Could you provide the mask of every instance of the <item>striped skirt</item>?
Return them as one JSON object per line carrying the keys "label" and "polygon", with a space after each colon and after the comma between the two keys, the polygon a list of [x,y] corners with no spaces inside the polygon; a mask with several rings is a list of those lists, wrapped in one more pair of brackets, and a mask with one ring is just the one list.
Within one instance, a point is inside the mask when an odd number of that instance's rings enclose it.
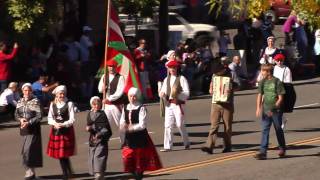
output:
{"label": "striped skirt", "polygon": [[57,135],[53,132],[55,131],[53,127],[52,127],[50,131],[50,135],[48,144],[47,149],[47,155],[53,158],[55,158],[57,159],[71,157],[69,156],[75,155],[75,135],[73,126],[70,126],[65,133]]}

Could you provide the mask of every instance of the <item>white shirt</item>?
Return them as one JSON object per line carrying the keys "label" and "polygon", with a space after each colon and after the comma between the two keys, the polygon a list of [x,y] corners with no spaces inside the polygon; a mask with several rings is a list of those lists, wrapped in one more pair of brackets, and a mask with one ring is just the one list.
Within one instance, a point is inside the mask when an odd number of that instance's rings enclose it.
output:
{"label": "white shirt", "polygon": [[[118,99],[122,96],[124,90],[125,84],[125,80],[123,76],[121,75],[120,75],[117,87],[115,93],[110,95],[110,84],[107,88],[106,98],[107,100],[112,102]],[[101,93],[103,93],[103,89],[104,79],[105,76],[103,75],[100,80],[99,83],[98,87],[98,91]],[[109,74],[109,85],[113,79],[114,79],[115,75],[111,74]]]}
{"label": "white shirt", "polygon": [[14,93],[10,88],[8,88],[3,91],[3,92],[0,96],[0,106],[6,106],[10,104],[14,106],[18,105],[17,104],[18,99],[19,101],[19,95],[18,93]]}
{"label": "white shirt", "polygon": [[[180,84],[182,88],[182,92],[178,95],[178,99],[182,101],[186,101],[189,98],[190,92],[188,83],[185,77],[181,75],[180,78]],[[166,77],[163,82],[163,84],[161,88],[160,93],[167,93],[167,78],[169,77]],[[171,75],[170,82],[170,87],[172,90],[172,87],[176,79],[176,76]],[[169,99],[173,99],[171,94],[170,93]],[[172,93],[172,91],[170,92]]]}
{"label": "white shirt", "polygon": [[[129,126],[129,130],[132,131],[137,131],[142,130],[146,128],[147,115],[147,111],[145,107],[143,105],[140,109],[139,114],[139,123],[135,124],[131,126]],[[123,107],[120,121],[120,129],[122,129],[122,131],[126,123],[125,118],[125,114],[124,109]],[[126,109],[130,111],[130,110],[134,110],[138,109],[141,104],[140,103],[132,104],[129,103],[126,108]]]}
{"label": "white shirt", "polygon": [[[75,121],[75,119],[74,104],[72,102],[68,102],[69,120],[66,121],[61,124],[65,127],[69,127],[72,126]],[[53,115],[54,113],[53,114],[53,109],[52,105],[53,105],[51,102],[48,114],[48,124],[50,125],[54,125],[56,122]],[[57,102],[56,104],[57,108],[61,108],[67,103],[65,102]]]}
{"label": "white shirt", "polygon": [[279,79],[281,82],[286,83],[292,83],[292,76],[291,72],[289,68],[283,65],[281,67],[277,65],[274,68],[273,72],[273,76]]}

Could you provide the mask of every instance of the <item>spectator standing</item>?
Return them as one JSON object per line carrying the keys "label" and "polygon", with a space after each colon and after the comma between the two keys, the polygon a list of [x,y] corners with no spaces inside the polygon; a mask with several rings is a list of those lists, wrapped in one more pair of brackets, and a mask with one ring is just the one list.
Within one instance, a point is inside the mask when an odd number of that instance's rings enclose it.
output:
{"label": "spectator standing", "polygon": [[12,52],[9,54],[5,54],[5,52],[7,47],[5,43],[1,41],[0,42],[0,92],[2,92],[7,86],[8,80],[10,80],[11,76],[11,60],[16,56],[18,48],[18,44],[16,43],[14,44]]}
{"label": "spectator standing", "polygon": [[122,114],[120,122],[120,126],[121,130],[125,132],[125,138],[124,145],[122,149],[122,154],[124,166],[124,171],[129,172],[133,174],[137,180],[142,180],[144,171],[153,171],[162,168],[162,163],[161,165],[160,159],[157,153],[154,145],[149,135],[146,127],[147,123],[147,111],[143,104],[139,102],[140,91],[136,88],[129,88],[128,94],[129,104],[125,105],[122,111]]}
{"label": "spectator standing", "polygon": [[285,45],[290,45],[292,43],[293,39],[290,35],[291,31],[292,33],[292,28],[295,24],[297,22],[297,18],[296,13],[294,10],[292,10],[289,16],[283,25],[282,30],[285,34]]}
{"label": "spectator standing", "polygon": [[93,96],[90,100],[91,109],[87,116],[87,123],[86,130],[90,133],[89,140],[89,155],[88,160],[89,170],[89,174],[94,175],[96,180],[100,180],[104,179],[104,173],[106,169],[106,166],[108,154],[108,143],[110,136],[111,138],[112,132],[107,117],[104,111],[102,109],[101,111],[102,103],[98,96]]}
{"label": "spectator standing", "polygon": [[42,119],[41,105],[37,98],[32,94],[32,89],[30,83],[25,83],[22,87],[23,96],[18,102],[16,108],[15,114],[15,118],[20,124],[20,134],[23,138],[22,148],[21,155],[22,153],[23,163],[26,171],[25,178],[27,180],[31,180],[35,179],[35,168],[42,167],[43,165],[42,149],[41,132],[41,126],[40,122]]}
{"label": "spectator standing", "polygon": [[280,158],[285,157],[286,151],[286,146],[284,134],[282,127],[281,129],[282,123],[282,118],[283,114],[281,110],[281,106],[283,101],[283,95],[285,94],[285,90],[281,81],[273,76],[272,73],[273,66],[269,64],[263,64],[261,67],[262,77],[263,75],[263,80],[259,82],[258,91],[259,93],[257,97],[257,102],[256,115],[258,117],[262,117],[261,121],[262,131],[262,135],[260,147],[260,150],[254,157],[259,160],[263,160],[267,158],[267,151],[269,143],[269,136],[270,128],[272,124],[274,125],[279,146],[279,152],[278,154]]}
{"label": "spectator standing", "polygon": [[297,20],[295,33],[297,45],[298,52],[300,57],[299,59],[299,63],[303,63],[302,64],[306,62],[307,58],[308,40],[306,32],[304,28],[305,28],[305,22],[302,18],[298,16]]}
{"label": "spectator standing", "polygon": [[19,98],[18,87],[18,83],[16,82],[9,83],[7,90],[6,88],[2,94],[1,92],[0,99],[0,114],[7,114],[14,115],[15,109],[16,109],[17,101],[18,101],[20,97]]}
{"label": "spectator standing", "polygon": [[93,43],[89,36],[89,35],[92,30],[92,28],[88,26],[83,26],[82,30],[82,34],[80,38],[80,47],[79,45],[80,50],[81,68],[81,78],[82,76],[81,91],[82,95],[85,100],[91,97],[93,89],[93,79],[94,65],[92,57],[93,48]]}
{"label": "spectator standing", "polygon": [[222,57],[227,55],[228,44],[232,44],[231,43],[230,35],[223,30],[220,30],[220,36],[218,40],[219,50],[219,56]]}
{"label": "spectator standing", "polygon": [[48,124],[52,126],[50,131],[49,140],[47,148],[47,155],[52,158],[59,159],[60,164],[63,174],[63,179],[67,179],[71,176],[73,172],[70,161],[69,157],[76,154],[76,148],[75,135],[73,125],[75,121],[75,117],[74,106],[73,102],[69,101],[66,95],[67,91],[66,87],[64,85],[60,85],[53,90],[53,94],[55,94],[55,99],[50,105],[48,116]]}
{"label": "spectator standing", "polygon": [[315,33],[315,42],[314,47],[315,61],[314,59],[316,66],[316,73],[319,74],[320,74],[320,29],[317,29]]}
{"label": "spectator standing", "polygon": [[172,150],[173,143],[172,138],[172,134],[173,134],[172,130],[175,123],[182,137],[185,149],[190,149],[190,144],[187,131],[185,125],[184,114],[185,116],[184,107],[185,103],[189,96],[190,92],[188,82],[186,78],[178,73],[178,69],[181,64],[175,60],[171,60],[166,63],[168,70],[169,74],[165,79],[163,84],[161,88],[159,96],[165,101],[165,107],[164,140],[164,148],[160,151],[165,152]]}
{"label": "spectator standing", "polygon": [[210,88],[209,91],[211,95],[214,95],[219,90],[214,87],[215,83],[216,85],[215,78],[216,77],[220,76],[222,77],[226,77],[230,78],[230,82],[226,85],[229,88],[226,93],[227,93],[227,97],[228,97],[226,102],[212,101],[211,109],[211,113],[210,117],[211,121],[211,125],[207,140],[205,146],[201,148],[202,151],[211,154],[213,153],[213,149],[215,146],[215,142],[217,138],[218,134],[219,124],[220,120],[222,119],[224,126],[224,136],[223,134],[224,146],[223,153],[231,152],[232,150],[232,145],[231,141],[232,133],[232,125],[234,108],[233,97],[233,87],[232,83],[231,74],[229,70],[221,64],[219,64],[216,68],[212,77],[212,80],[210,84]]}
{"label": "spectator standing", "polygon": [[145,99],[152,99],[153,96],[151,90],[149,79],[148,67],[147,67],[151,62],[151,54],[147,49],[147,43],[145,39],[141,39],[137,42],[139,43],[138,47],[134,50],[134,57],[139,74],[140,79],[142,87],[142,94]]}

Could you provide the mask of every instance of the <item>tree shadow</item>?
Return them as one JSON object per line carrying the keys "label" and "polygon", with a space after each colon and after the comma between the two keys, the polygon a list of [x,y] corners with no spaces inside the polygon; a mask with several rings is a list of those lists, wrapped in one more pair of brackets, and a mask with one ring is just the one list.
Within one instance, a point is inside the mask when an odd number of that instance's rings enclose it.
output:
{"label": "tree shadow", "polygon": [[[206,143],[204,141],[200,141],[198,142],[190,142],[191,148],[189,149],[195,149],[197,148],[192,148],[193,145],[196,145]],[[175,142],[174,141],[173,146],[184,146],[183,142]],[[157,147],[163,147],[163,144],[156,144],[158,145],[154,145]]]}
{"label": "tree shadow", "polygon": [[292,130],[287,130],[287,132],[320,132],[320,128],[306,128],[308,129],[304,129]]}
{"label": "tree shadow", "polygon": [[[189,137],[208,137],[208,132],[188,132]],[[232,131],[232,136],[234,136],[246,134],[256,133],[260,131],[234,131],[233,133]],[[224,133],[225,132],[218,132],[218,137],[221,137],[219,138],[223,137]],[[180,136],[180,133],[174,133],[175,136]]]}
{"label": "tree shadow", "polygon": [[210,126],[211,123],[195,123],[193,124],[186,124],[186,127],[193,127],[206,126]]}
{"label": "tree shadow", "polygon": [[293,109],[295,110],[300,110],[313,109],[320,109],[320,106],[311,106],[307,107],[299,107]]}

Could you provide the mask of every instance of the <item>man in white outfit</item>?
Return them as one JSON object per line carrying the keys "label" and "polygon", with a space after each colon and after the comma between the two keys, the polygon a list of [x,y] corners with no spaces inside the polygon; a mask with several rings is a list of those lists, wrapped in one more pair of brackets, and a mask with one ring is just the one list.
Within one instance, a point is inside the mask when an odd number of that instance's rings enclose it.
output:
{"label": "man in white outfit", "polygon": [[[110,123],[113,121],[119,129],[119,124],[123,105],[126,99],[125,94],[123,93],[125,85],[125,81],[124,77],[116,72],[116,68],[117,64],[118,63],[113,60],[108,60],[107,63],[108,72],[106,80],[105,81],[104,74],[100,79],[98,87],[98,91],[101,93],[106,92],[106,96],[104,100],[103,99],[104,106],[104,110]],[[120,142],[123,142],[123,136],[121,132],[120,135]]]}
{"label": "man in white outfit", "polygon": [[160,151],[164,152],[172,150],[173,143],[172,138],[172,128],[176,125],[183,139],[185,149],[189,149],[190,144],[187,131],[184,122],[184,109],[185,103],[188,98],[190,93],[188,84],[187,79],[183,76],[178,74],[178,69],[180,65],[176,60],[171,60],[166,63],[167,69],[168,67],[169,75],[165,78],[159,94],[160,98],[164,99],[166,105],[165,108],[165,112],[164,147],[165,148]]}

